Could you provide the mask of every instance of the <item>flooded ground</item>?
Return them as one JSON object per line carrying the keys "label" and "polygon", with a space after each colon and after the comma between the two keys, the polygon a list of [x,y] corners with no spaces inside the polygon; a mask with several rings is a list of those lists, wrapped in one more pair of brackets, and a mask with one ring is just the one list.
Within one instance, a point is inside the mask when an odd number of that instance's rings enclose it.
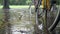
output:
{"label": "flooded ground", "polygon": [[[11,24],[11,28],[9,29],[11,29],[11,33],[14,34],[33,34],[34,30],[34,25],[36,20],[35,17],[36,19],[35,13],[33,9],[31,10],[23,8],[24,9],[10,9],[8,10],[10,15],[8,20],[9,20],[8,24],[9,22]],[[4,15],[4,10],[1,10],[0,13],[0,24],[1,22],[0,27],[2,23],[1,19],[2,20],[3,20],[5,16]]]}
{"label": "flooded ground", "polygon": [[9,18],[11,25],[12,23],[11,32],[12,30],[12,34],[32,34],[34,30],[35,17],[34,12],[32,15],[28,9],[22,9],[24,10],[20,9],[10,9],[10,20]]}

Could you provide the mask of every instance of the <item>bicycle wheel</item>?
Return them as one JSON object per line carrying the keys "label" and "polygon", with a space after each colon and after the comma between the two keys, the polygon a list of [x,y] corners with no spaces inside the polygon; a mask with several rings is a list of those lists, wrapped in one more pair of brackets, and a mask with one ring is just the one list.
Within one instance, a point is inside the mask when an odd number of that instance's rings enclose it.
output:
{"label": "bicycle wheel", "polygon": [[[45,9],[44,12],[40,13],[40,16],[38,16],[39,12],[38,12],[38,9],[36,13],[36,24],[35,25],[36,25],[36,30],[38,30],[39,31],[39,33],[47,33],[47,30],[49,33],[52,32],[55,28],[57,26],[58,23],[60,18],[59,17],[60,17],[60,12],[58,6],[56,10],[49,11],[47,12],[47,17],[46,20],[45,20],[45,17],[46,15],[45,15]],[[43,32],[43,30],[46,30]],[[40,17],[39,19],[38,17]],[[44,21],[46,21],[45,23]],[[52,9],[52,8],[51,8]],[[41,11],[41,10],[40,11]],[[47,21],[46,21],[47,20]]]}
{"label": "bicycle wheel", "polygon": [[[48,29],[48,30],[53,31],[54,29],[57,25],[60,19],[59,16],[60,18],[60,12],[58,7],[56,7],[57,9],[56,8],[54,14],[53,12],[54,16],[54,21],[53,19],[52,24]],[[53,6],[53,8],[54,8],[54,7]],[[52,8],[51,7],[51,9],[52,9]]]}
{"label": "bicycle wheel", "polygon": [[[48,11],[47,14],[47,27],[49,31],[53,31],[57,24],[58,24],[60,17],[59,19],[60,15],[60,12],[58,7],[55,7],[58,9],[54,10],[53,10],[51,7],[52,11]],[[40,17],[40,20],[38,19],[40,21],[44,22],[45,14],[44,16],[45,11],[43,14],[43,12],[39,15],[43,17]],[[53,6],[53,8],[54,8],[54,7]]]}
{"label": "bicycle wheel", "polygon": [[[56,6],[54,7],[53,5],[52,8],[51,8],[52,10],[51,11],[46,10],[46,8],[45,9],[43,9],[43,11],[41,12],[41,9],[39,9],[39,4],[36,4],[36,6],[35,6],[35,12],[36,12],[36,24],[35,25],[36,25],[36,27],[38,27],[38,28],[34,28],[39,30],[39,29],[42,30],[43,28],[49,31],[53,31],[57,24],[58,24],[60,18],[59,17],[60,17],[60,12],[59,12],[59,8],[57,7]],[[54,9],[56,7],[57,9]],[[40,24],[43,24],[43,25],[40,25]],[[39,0],[38,3],[39,3]],[[42,26],[42,29],[41,26]],[[40,12],[39,11],[40,11]],[[44,12],[43,11],[44,11]],[[47,12],[46,11],[47,11]],[[38,26],[39,26],[39,27]],[[45,27],[45,28],[44,27]],[[47,28],[47,29],[46,29]],[[47,32],[46,32],[47,33]]]}

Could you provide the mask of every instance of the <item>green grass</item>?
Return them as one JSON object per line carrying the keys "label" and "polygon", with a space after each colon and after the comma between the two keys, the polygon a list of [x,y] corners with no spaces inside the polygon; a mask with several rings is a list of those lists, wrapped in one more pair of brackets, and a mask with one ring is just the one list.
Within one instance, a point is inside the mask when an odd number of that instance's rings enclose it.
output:
{"label": "green grass", "polygon": [[[8,7],[13,8],[29,8],[29,5],[11,5]],[[4,6],[0,5],[0,9]],[[33,5],[32,7],[34,7]]]}
{"label": "green grass", "polygon": [[[13,8],[29,8],[29,5],[11,5],[8,7]],[[0,9],[4,6],[0,5]],[[31,7],[33,8],[35,6],[32,5]],[[42,6],[41,5],[41,7],[42,7]]]}
{"label": "green grass", "polygon": [[[19,5],[21,6],[17,5],[18,6],[14,5],[11,5],[10,8],[29,8],[29,6],[27,5]],[[32,5],[32,7],[33,7],[33,6]]]}
{"label": "green grass", "polygon": [[[13,8],[29,8],[29,5],[11,5],[8,7]],[[0,5],[0,9],[4,6]],[[32,7],[34,7],[33,5]],[[60,5],[59,4],[59,6],[60,6]],[[42,7],[42,6],[41,5],[41,7]]]}
{"label": "green grass", "polygon": [[0,5],[0,9],[1,8],[4,6]]}

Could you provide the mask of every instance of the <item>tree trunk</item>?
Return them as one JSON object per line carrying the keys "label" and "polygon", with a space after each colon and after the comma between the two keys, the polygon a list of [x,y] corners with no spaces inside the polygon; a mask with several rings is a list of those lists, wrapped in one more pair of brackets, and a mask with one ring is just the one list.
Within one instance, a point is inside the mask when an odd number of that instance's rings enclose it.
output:
{"label": "tree trunk", "polygon": [[3,0],[3,9],[9,9],[9,0]]}
{"label": "tree trunk", "polygon": [[10,17],[9,10],[9,0],[3,0],[3,4],[4,16],[4,23],[7,23],[5,27],[5,34],[11,34],[10,31],[11,24],[10,26],[9,23],[10,25],[9,21]]}

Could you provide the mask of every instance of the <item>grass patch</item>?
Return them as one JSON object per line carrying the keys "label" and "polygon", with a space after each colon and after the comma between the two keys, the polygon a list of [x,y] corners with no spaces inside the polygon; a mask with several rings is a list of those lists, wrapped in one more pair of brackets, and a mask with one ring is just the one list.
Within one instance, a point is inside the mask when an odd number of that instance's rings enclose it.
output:
{"label": "grass patch", "polygon": [[[8,7],[13,8],[19,8],[17,9],[22,8],[29,8],[29,5],[11,5]],[[3,7],[4,6],[0,5],[0,9],[3,8]],[[33,4],[31,7],[34,8]],[[41,5],[41,7],[42,7],[42,6]]]}
{"label": "grass patch", "polygon": [[[13,8],[29,8],[29,5],[11,5],[8,7]],[[3,8],[2,4],[1,6],[0,4],[0,9]],[[32,7],[34,7],[33,5]]]}
{"label": "grass patch", "polygon": [[0,5],[0,9],[4,6]]}
{"label": "grass patch", "polygon": [[[17,5],[11,5],[10,8],[29,8],[29,6],[27,5],[19,5],[21,6]],[[34,7],[33,5],[32,7]]]}
{"label": "grass patch", "polygon": [[[29,8],[29,5],[11,5],[8,7],[13,8]],[[3,8],[3,5],[0,5],[0,9]],[[32,9],[34,7],[32,4]],[[43,7],[41,6],[40,6],[41,8]],[[58,6],[60,6],[59,4]]]}

